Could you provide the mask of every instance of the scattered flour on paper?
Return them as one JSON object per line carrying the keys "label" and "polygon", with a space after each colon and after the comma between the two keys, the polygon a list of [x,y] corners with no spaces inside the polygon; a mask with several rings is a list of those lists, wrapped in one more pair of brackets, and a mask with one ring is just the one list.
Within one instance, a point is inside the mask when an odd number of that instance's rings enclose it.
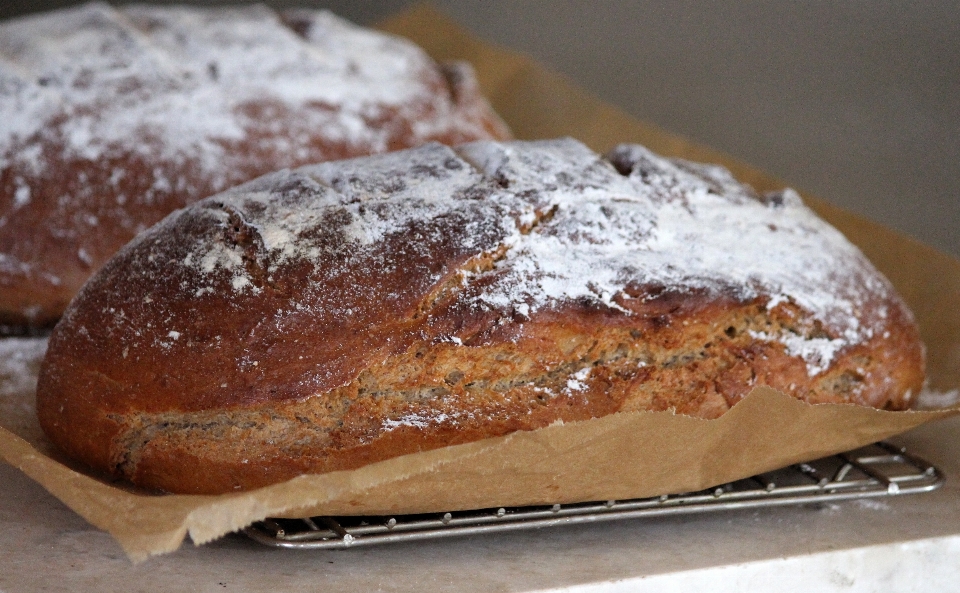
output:
{"label": "scattered flour on paper", "polygon": [[47,337],[35,338],[6,338],[0,339],[0,398],[22,398],[26,394],[32,397],[35,390],[40,364],[46,351],[47,343]]}
{"label": "scattered flour on paper", "polygon": [[957,405],[960,401],[960,389],[956,389],[945,391],[940,391],[925,387],[917,397],[914,405],[914,409],[921,410],[932,410],[941,409]]}
{"label": "scattered flour on paper", "polygon": [[47,348],[47,337],[34,337],[32,338],[0,338],[0,424],[23,437],[36,438],[40,436],[40,429],[36,417],[35,393],[37,380],[41,363]]}

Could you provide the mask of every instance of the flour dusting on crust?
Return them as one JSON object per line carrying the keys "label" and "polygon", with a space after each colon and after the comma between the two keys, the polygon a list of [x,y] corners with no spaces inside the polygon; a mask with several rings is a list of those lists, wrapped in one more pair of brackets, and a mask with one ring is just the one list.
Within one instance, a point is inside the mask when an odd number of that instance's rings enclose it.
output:
{"label": "flour dusting on crust", "polygon": [[328,12],[313,10],[274,11],[259,5],[228,7],[155,6],[140,5],[114,8],[103,2],[0,22],[0,314],[21,318],[23,324],[51,325],[86,278],[135,235],[175,209],[276,169],[416,146],[432,141],[455,143],[481,138],[504,138],[510,135],[482,97],[468,64],[437,65],[417,46],[403,39],[352,25]]}
{"label": "flour dusting on crust", "polygon": [[[129,137],[148,136],[138,150],[155,159],[190,159],[212,173],[224,169],[224,162],[239,158],[226,148],[229,142],[245,139],[251,127],[270,126],[278,112],[303,109],[304,120],[293,137],[272,137],[271,142],[290,144],[306,152],[317,125],[335,139],[381,151],[387,149],[388,134],[373,124],[383,109],[430,103],[442,110],[441,103],[430,99],[430,82],[439,76],[425,54],[407,41],[359,28],[327,12],[303,10],[285,14],[300,31],[295,31],[276,13],[262,6],[216,8],[132,6],[118,10],[97,2],[79,7],[0,23],[0,109],[19,116],[0,119],[0,154],[5,159],[27,160],[35,172],[45,166],[36,140],[49,132],[51,118],[66,114],[60,129],[66,142],[64,150],[90,160],[108,157],[113,152],[130,149]],[[452,120],[440,119],[433,127],[451,126]],[[251,103],[262,105],[256,111],[245,109]],[[437,130],[422,130],[425,138]],[[222,188],[226,178],[214,182]]]}
{"label": "flour dusting on crust", "polygon": [[[438,145],[382,156],[323,164],[268,176],[206,201],[220,207],[187,211],[224,225],[234,211],[257,233],[268,272],[299,262],[325,269],[326,279],[337,264],[328,256],[331,248],[376,253],[380,266],[392,267],[391,250],[418,249],[438,241],[430,227],[455,217],[463,222],[443,232],[459,232],[465,252],[500,254],[489,270],[460,270],[468,307],[491,309],[522,318],[571,302],[589,302],[630,315],[625,303],[642,287],[661,287],[672,291],[730,295],[743,302],[764,297],[769,309],[788,301],[823,323],[824,333],[812,336],[755,334],[755,339],[782,343],[788,354],[803,358],[812,377],[826,370],[839,351],[872,338],[887,314],[882,305],[866,311],[868,301],[893,290],[851,243],[812,213],[791,190],[763,197],[735,181],[724,169],[661,158],[638,146],[620,146],[607,161],[574,140],[505,143],[477,142],[452,150]],[[227,273],[236,292],[256,290],[245,264],[243,246],[216,240],[199,242],[182,261],[197,283],[216,270]],[[320,283],[305,292],[304,308],[318,295],[342,317],[352,313]],[[369,269],[369,282],[375,282],[381,270]],[[202,294],[203,286],[191,284],[187,289]],[[163,224],[176,226],[178,214]],[[440,282],[442,274],[435,274],[428,281]],[[320,228],[328,239],[317,240]]]}

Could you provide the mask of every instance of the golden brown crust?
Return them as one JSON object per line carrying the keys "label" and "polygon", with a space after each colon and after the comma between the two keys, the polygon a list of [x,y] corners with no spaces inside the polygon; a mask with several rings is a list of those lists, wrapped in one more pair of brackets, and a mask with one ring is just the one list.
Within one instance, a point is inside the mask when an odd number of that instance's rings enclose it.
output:
{"label": "golden brown crust", "polygon": [[[352,468],[403,454],[624,411],[665,410],[706,418],[717,418],[759,384],[774,387],[810,403],[852,403],[894,410],[905,409],[923,382],[923,352],[912,317],[884,280],[843,243],[830,243],[837,252],[822,281],[830,288],[839,270],[856,279],[856,292],[821,300],[818,287],[782,294],[763,287],[762,261],[750,277],[762,288],[746,290],[723,279],[666,285],[653,281],[658,269],[622,279],[622,289],[612,295],[562,297],[572,290],[594,290],[605,269],[554,290],[559,297],[539,303],[509,278],[523,270],[546,269],[551,254],[535,256],[539,243],[567,251],[571,268],[597,246],[588,240],[593,218],[581,219],[567,242],[555,240],[575,219],[563,209],[568,193],[584,208],[602,187],[617,189],[598,203],[625,196],[612,166],[588,163],[586,174],[573,170],[591,154],[577,144],[557,143],[489,145],[526,160],[560,149],[573,179],[533,192],[522,174],[500,167],[503,177],[472,170],[449,149],[437,147],[309,169],[309,176],[274,175],[174,215],[127,247],[87,285],[53,334],[38,386],[38,413],[44,430],[61,448],[91,465],[148,487],[177,492],[211,493],[258,487],[300,475]],[[725,207],[741,217],[774,215],[780,230],[757,224],[753,232],[788,233],[795,214],[805,234],[821,232],[798,203],[793,214],[733,198]],[[849,323],[810,310],[821,303],[856,311]],[[651,244],[637,243],[608,265],[637,269],[641,262],[620,259]],[[531,290],[547,290],[564,278],[557,275],[533,281]],[[293,212],[314,224],[274,227]],[[776,261],[776,269],[819,261],[798,253],[799,262]],[[506,282],[515,297],[504,303],[497,292]],[[623,219],[629,228],[645,223],[631,211]],[[693,192],[681,212],[701,209]],[[504,185],[517,189],[520,202],[509,202]],[[668,217],[657,218],[660,232],[667,233]],[[285,233],[299,235],[292,244],[278,240]],[[539,161],[534,177],[550,178]],[[475,148],[459,150],[477,161]],[[610,234],[621,221],[611,214]],[[380,226],[399,224],[391,233]]]}

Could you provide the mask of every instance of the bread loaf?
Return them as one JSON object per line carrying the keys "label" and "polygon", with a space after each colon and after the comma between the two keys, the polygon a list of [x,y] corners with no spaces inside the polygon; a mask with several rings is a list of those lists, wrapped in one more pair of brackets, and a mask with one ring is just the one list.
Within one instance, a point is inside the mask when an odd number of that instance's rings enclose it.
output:
{"label": "bread loaf", "polygon": [[469,66],[460,63],[440,68],[413,44],[401,39],[354,26],[326,12],[302,10],[276,13],[262,6],[211,8],[130,6],[116,10],[102,3],[0,22],[0,333],[51,326],[84,281],[126,242],[173,210],[249,179],[282,168],[415,146],[434,140],[449,143],[509,136],[506,129],[481,96]]}
{"label": "bread loaf", "polygon": [[638,146],[621,146],[604,159],[573,140],[429,146],[273,173],[175,212],[127,245],[84,287],[52,334],[38,385],[38,412],[45,433],[67,453],[101,470],[152,488],[175,492],[212,493],[254,488],[304,474],[347,469],[408,453],[625,411],[652,410],[716,419],[758,385],[772,386],[809,403],[844,402],[895,410],[906,409],[923,382],[923,351],[912,316],[889,284],[840,233],[816,217],[791,190],[760,197],[721,168],[661,158]]}

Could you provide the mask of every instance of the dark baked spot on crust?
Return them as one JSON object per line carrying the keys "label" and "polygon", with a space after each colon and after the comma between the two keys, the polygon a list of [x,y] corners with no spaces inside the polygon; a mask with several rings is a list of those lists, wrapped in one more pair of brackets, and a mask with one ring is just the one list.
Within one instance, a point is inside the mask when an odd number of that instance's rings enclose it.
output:
{"label": "dark baked spot on crust", "polygon": [[282,23],[298,36],[304,39],[308,39],[308,34],[312,26],[313,22],[306,14],[298,11],[281,11],[278,16],[280,17]]}
{"label": "dark baked spot on crust", "polygon": [[254,285],[262,288],[266,282],[267,274],[260,263],[259,256],[264,250],[262,239],[256,229],[245,221],[241,213],[225,205],[221,205],[221,209],[227,214],[228,218],[224,230],[224,238],[227,243],[240,248],[245,269]]}

